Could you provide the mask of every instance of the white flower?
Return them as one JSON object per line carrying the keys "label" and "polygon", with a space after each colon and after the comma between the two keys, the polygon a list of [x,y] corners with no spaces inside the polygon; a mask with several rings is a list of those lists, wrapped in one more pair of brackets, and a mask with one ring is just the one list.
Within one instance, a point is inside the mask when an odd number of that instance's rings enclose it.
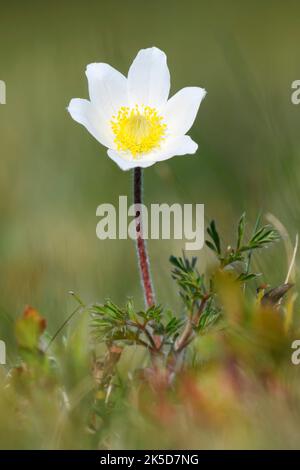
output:
{"label": "white flower", "polygon": [[83,99],[71,99],[68,109],[73,119],[81,124],[102,144],[108,148],[108,156],[117,163],[122,170],[128,170],[135,167],[148,167],[157,162],[165,160],[177,155],[194,154],[199,146],[186,134],[193,124],[201,102],[207,92],[203,89],[198,87],[185,87],[168,100],[170,85],[170,77],[165,54],[157,48],[152,48],[140,50],[130,68],[127,78],[109,65],[104,63],[94,63],[87,66],[86,73],[88,81],[90,101]]}

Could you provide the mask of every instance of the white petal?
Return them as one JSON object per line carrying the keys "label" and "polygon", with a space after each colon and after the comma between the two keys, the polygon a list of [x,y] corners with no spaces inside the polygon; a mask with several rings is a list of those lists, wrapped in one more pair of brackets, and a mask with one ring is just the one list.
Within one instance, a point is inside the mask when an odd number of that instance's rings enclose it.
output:
{"label": "white petal", "polygon": [[164,114],[165,120],[171,133],[177,135],[184,135],[192,126],[197,114],[201,102],[206,94],[206,90],[198,87],[186,87],[177,92],[167,103]]}
{"label": "white petal", "polygon": [[145,168],[150,166],[154,164],[156,160],[148,161],[144,161],[140,159],[139,160],[135,159],[126,159],[126,158],[119,155],[115,150],[109,149],[108,149],[107,153],[110,158],[123,170],[126,171],[132,169],[136,167],[140,167]]}
{"label": "white petal", "polygon": [[140,50],[133,62],[129,70],[128,77],[128,93],[131,106],[137,104],[141,105],[143,104],[159,108],[165,105],[168,98],[170,87],[170,76],[165,53],[157,48],[154,47]]}
{"label": "white petal", "polygon": [[113,140],[113,136],[112,132],[107,123],[98,113],[96,109],[88,100],[82,99],[72,99],[67,109],[74,120],[79,123],[83,125],[93,137],[99,141],[104,146],[108,147],[112,146]]}
{"label": "white petal", "polygon": [[127,93],[127,81],[126,77],[109,65],[104,63],[92,63],[87,66],[86,73],[88,80],[90,100],[104,118],[110,119],[112,115],[116,113],[121,106],[125,106],[128,104]]}

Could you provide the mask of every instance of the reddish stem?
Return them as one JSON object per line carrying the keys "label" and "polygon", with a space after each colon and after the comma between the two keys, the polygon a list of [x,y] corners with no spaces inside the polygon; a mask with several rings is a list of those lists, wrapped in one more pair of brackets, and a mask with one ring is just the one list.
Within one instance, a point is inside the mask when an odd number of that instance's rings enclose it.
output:
{"label": "reddish stem", "polygon": [[153,289],[150,272],[150,266],[149,259],[147,251],[146,243],[143,237],[142,222],[142,168],[138,167],[134,169],[134,201],[136,213],[137,251],[138,258],[140,271],[141,280],[144,292],[145,302],[147,307],[151,307],[155,302],[154,294]]}

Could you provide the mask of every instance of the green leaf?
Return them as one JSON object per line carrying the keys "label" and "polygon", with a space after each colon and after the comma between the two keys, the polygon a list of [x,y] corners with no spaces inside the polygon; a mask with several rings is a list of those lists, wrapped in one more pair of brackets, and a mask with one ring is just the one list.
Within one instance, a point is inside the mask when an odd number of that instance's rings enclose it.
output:
{"label": "green leaf", "polygon": [[262,273],[242,273],[238,276],[237,280],[242,282],[246,282],[247,281],[252,280],[262,275],[260,274]]}
{"label": "green leaf", "polygon": [[137,320],[137,314],[135,312],[133,302],[130,298],[127,303],[126,305],[126,309],[128,313],[129,318],[134,322],[138,321]]}
{"label": "green leaf", "polygon": [[205,243],[210,249],[216,253],[217,253],[217,252],[216,248],[214,244],[208,240],[206,240]]}

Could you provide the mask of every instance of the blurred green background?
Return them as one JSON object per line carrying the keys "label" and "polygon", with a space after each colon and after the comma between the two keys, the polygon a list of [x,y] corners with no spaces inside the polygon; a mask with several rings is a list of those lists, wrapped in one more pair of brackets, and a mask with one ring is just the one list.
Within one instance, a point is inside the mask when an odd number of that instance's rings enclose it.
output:
{"label": "blurred green background", "polygon": [[[119,194],[131,194],[132,175],[121,171],[106,155],[106,150],[67,114],[66,107],[72,97],[88,97],[85,67],[89,62],[107,62],[125,74],[139,49],[155,45],[166,52],[171,75],[171,95],[182,87],[192,85],[204,87],[209,91],[190,134],[200,146],[196,157],[177,157],[145,171],[145,202],[192,202],[205,204],[206,220],[216,218],[222,232],[230,236],[234,222],[245,209],[253,223],[260,209],[275,214],[286,227],[294,240],[300,218],[299,200],[300,108],[291,103],[291,82],[300,78],[299,44],[300,40],[300,4],[296,1],[228,1],[170,0],[145,2],[137,1],[64,1],[24,2],[12,0],[1,4],[0,51],[0,78],[7,84],[7,105],[0,105],[0,210],[1,220],[0,243],[0,337],[7,340],[11,334],[11,320],[21,313],[26,304],[31,304],[48,319],[50,333],[54,332],[75,305],[67,293],[71,288],[87,302],[111,298],[123,304],[127,296],[133,296],[141,306],[143,300],[136,266],[135,249],[133,241],[101,241],[96,238],[96,207],[103,202],[117,203]],[[169,274],[168,258],[171,253],[179,254],[184,244],[178,241],[151,241],[149,247],[157,296],[160,302],[174,306],[179,302]],[[283,246],[279,246],[258,259],[273,284],[280,282],[286,269]],[[200,253],[200,269],[205,270],[212,259],[204,248]]]}

